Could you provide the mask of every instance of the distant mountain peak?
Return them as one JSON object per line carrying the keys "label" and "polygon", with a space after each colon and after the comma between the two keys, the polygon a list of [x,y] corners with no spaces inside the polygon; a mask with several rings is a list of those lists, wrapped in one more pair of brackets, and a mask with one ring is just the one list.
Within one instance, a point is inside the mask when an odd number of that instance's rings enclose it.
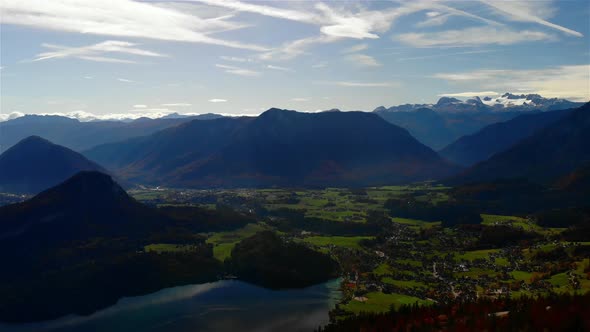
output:
{"label": "distant mountain peak", "polygon": [[[111,167],[129,170],[145,183],[192,187],[250,187],[284,185],[311,186],[334,185],[369,185],[429,179],[456,172],[457,168],[443,160],[433,151],[416,140],[404,129],[387,122],[376,114],[365,112],[321,112],[311,113],[271,108],[254,119],[226,118],[225,124],[214,121],[197,121],[200,131],[186,125],[133,142],[106,145],[90,152],[90,156],[108,165],[109,161],[122,156],[131,156]],[[203,144],[190,142],[188,137]]]}
{"label": "distant mountain peak", "polygon": [[75,186],[86,185],[88,184],[92,187],[98,189],[102,187],[110,188],[114,185],[117,185],[110,175],[97,171],[80,171],[64,182],[63,185],[77,185]]}
{"label": "distant mountain peak", "polygon": [[462,103],[462,101],[456,98],[450,97],[441,97],[436,104],[436,106],[441,106],[456,103]]}
{"label": "distant mountain peak", "polygon": [[389,107],[379,106],[373,112],[377,113],[398,112],[411,112],[423,108],[429,108],[435,111],[449,113],[476,112],[486,112],[509,111],[513,112],[557,110],[573,108],[582,106],[584,103],[574,102],[560,98],[545,98],[538,94],[515,94],[507,92],[499,96],[476,96],[465,101],[452,97],[443,96],[434,104],[406,104]]}
{"label": "distant mountain peak", "polygon": [[59,191],[61,195],[67,194],[71,198],[77,199],[81,197],[89,197],[104,196],[115,199],[125,198],[126,199],[130,199],[123,188],[113,180],[111,176],[99,171],[80,171],[57,186],[47,191]]}
{"label": "distant mountain peak", "polygon": [[63,181],[79,171],[86,170],[99,170],[104,171],[100,166],[89,160],[80,154],[65,147],[53,143],[39,136],[29,136],[10,148],[0,155],[0,190],[4,190],[10,192],[16,192],[35,193],[45,189]]}
{"label": "distant mountain peak", "polygon": [[31,135],[21,140],[18,144],[54,144],[49,141],[48,140],[36,135]]}
{"label": "distant mountain peak", "polygon": [[257,119],[263,120],[270,119],[286,119],[299,113],[295,111],[291,110],[275,108],[271,108],[269,109],[258,116]]}
{"label": "distant mountain peak", "polygon": [[480,106],[484,106],[484,104],[480,97],[477,96],[471,99],[466,100],[465,103]]}
{"label": "distant mountain peak", "polygon": [[260,114],[262,115],[267,114],[287,113],[290,112],[296,112],[296,111],[284,109],[273,107]]}

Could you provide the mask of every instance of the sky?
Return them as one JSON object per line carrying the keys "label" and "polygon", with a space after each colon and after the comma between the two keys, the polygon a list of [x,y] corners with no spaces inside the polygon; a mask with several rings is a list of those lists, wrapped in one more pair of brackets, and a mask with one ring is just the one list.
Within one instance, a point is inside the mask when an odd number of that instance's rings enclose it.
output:
{"label": "sky", "polygon": [[375,107],[414,103],[432,103],[444,95],[466,98],[474,96],[492,96],[509,92],[521,94],[535,93],[578,101],[590,101],[590,2],[583,0],[539,1],[478,0],[466,1],[253,1],[231,0],[140,1],[126,0],[0,0],[0,121],[24,114],[60,114],[83,119],[155,117],[171,113],[192,114],[215,113],[237,115],[254,115],[272,107],[311,112],[330,109],[373,111]]}

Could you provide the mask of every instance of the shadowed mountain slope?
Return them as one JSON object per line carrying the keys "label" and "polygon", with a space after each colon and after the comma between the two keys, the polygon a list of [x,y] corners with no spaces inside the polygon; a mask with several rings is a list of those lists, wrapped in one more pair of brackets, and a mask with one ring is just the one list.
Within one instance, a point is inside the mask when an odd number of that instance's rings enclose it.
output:
{"label": "shadowed mountain slope", "polygon": [[590,161],[590,145],[586,142],[590,141],[590,103],[587,103],[554,123],[541,130],[505,151],[497,154],[487,160],[477,164],[460,175],[450,180],[451,183],[483,182],[503,178],[525,178],[531,181],[542,183],[554,181],[559,177],[563,176],[586,164]]}
{"label": "shadowed mountain slope", "polygon": [[39,241],[45,243],[65,240],[80,239],[91,236],[122,234],[129,236],[126,232],[137,236],[139,230],[150,230],[150,225],[154,225],[161,219],[165,219],[152,209],[139,203],[132,198],[108,175],[95,171],[84,171],[78,173],[60,184],[47,190],[24,202],[5,206],[0,208],[0,238],[19,236],[26,234],[27,238],[38,237]]}
{"label": "shadowed mountain slope", "polygon": [[475,134],[464,136],[449,145],[440,151],[441,155],[451,161],[458,164],[468,166],[487,159],[499,152],[503,151],[539,130],[569,114],[572,110],[561,110],[554,111],[521,115],[505,122],[496,123],[483,128]]}
{"label": "shadowed mountain slope", "polygon": [[[307,186],[342,185],[366,185],[396,183],[436,178],[453,173],[457,168],[444,162],[436,153],[413,138],[406,130],[388,123],[374,114],[359,112],[345,112],[305,113],[276,109],[271,109],[256,118],[224,119],[194,122],[139,139],[108,146],[101,146],[85,153],[88,157],[110,166],[116,166],[122,174],[134,179],[143,179],[154,183],[184,187],[226,186],[230,187],[243,186],[302,185]],[[117,156],[126,155],[124,162]]]}
{"label": "shadowed mountain slope", "polygon": [[222,115],[210,114],[203,114],[198,116],[184,117],[174,117],[153,119],[149,118],[141,118],[131,121],[98,121],[82,122],[76,119],[60,116],[29,115],[6,121],[0,123],[0,152],[3,152],[21,140],[29,136],[35,135],[43,137],[55,143],[77,151],[82,151],[101,144],[119,141],[134,137],[149,135],[163,129],[171,127],[196,119],[210,119],[220,117]]}

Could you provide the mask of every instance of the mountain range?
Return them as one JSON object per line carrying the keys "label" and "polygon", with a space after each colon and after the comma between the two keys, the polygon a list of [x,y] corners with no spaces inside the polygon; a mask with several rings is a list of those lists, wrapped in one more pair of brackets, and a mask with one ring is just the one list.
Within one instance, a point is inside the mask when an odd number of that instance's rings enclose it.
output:
{"label": "mountain range", "polygon": [[471,135],[464,136],[439,151],[442,156],[455,163],[465,166],[470,166],[476,163],[487,159],[497,153],[503,151],[539,130],[569,114],[572,110],[568,109],[566,110],[550,111],[546,112],[525,114],[520,115],[510,120],[489,125]]}
{"label": "mountain range", "polygon": [[156,223],[163,218],[149,208],[132,199],[109,175],[96,171],[81,171],[67,178],[61,183],[42,192],[31,199],[21,203],[0,207],[0,238],[20,236],[27,232],[27,238],[34,237],[40,238],[51,237],[40,241],[45,243],[50,242],[80,239],[90,236],[121,234],[129,227],[140,229],[149,229],[150,223]]}
{"label": "mountain range", "polygon": [[537,94],[522,94],[518,95],[507,92],[499,97],[494,97],[486,96],[482,97],[476,96],[475,97],[464,101],[453,97],[442,97],[434,104],[407,104],[389,107],[380,106],[373,111],[378,112],[405,112],[424,108],[428,108],[440,112],[456,113],[465,112],[480,112],[484,111],[493,112],[511,112],[534,111],[546,111],[564,109],[578,107],[583,105],[583,103],[570,101],[566,99],[558,98],[545,98]]}
{"label": "mountain range", "polygon": [[97,171],[106,172],[102,167],[84,157],[83,155],[62,146],[54,144],[38,136],[31,136],[22,140],[0,155],[0,191],[15,193],[36,193],[58,184],[80,171]]}
{"label": "mountain range", "polygon": [[[485,107],[480,111],[449,112],[423,108],[408,111],[344,112],[333,110],[317,113],[304,113],[273,108],[256,117],[223,117],[211,114],[193,119],[142,119],[129,122],[99,122],[85,123],[63,117],[45,116],[28,116],[4,122],[2,128],[22,129],[19,135],[42,128],[54,128],[47,133],[78,146],[85,146],[91,142],[112,141],[84,150],[83,155],[35,136],[24,139],[0,156],[0,190],[16,193],[36,193],[59,183],[80,170],[95,170],[106,172],[104,166],[126,182],[182,187],[345,186],[364,186],[405,183],[415,181],[446,178],[458,174],[463,166],[472,167],[453,179],[461,183],[527,176],[533,181],[548,181],[581,166],[587,152],[582,143],[585,129],[584,112],[588,105],[573,110],[512,112],[491,111],[479,100]],[[471,131],[488,122],[493,123],[470,135],[464,136],[440,150],[439,154],[412,136],[431,137],[439,144],[465,130]],[[508,100],[526,99],[536,106],[547,100],[554,102],[548,108],[568,104],[533,95],[517,96],[508,94],[500,98]],[[469,105],[473,103],[444,97],[435,105],[435,109],[448,105]],[[555,150],[556,143],[547,137],[567,143],[566,148]],[[547,156],[556,155],[547,160],[538,156],[539,151],[545,151]],[[76,135],[82,134],[86,125],[86,139],[75,140]],[[53,127],[56,123],[65,129],[61,134]],[[558,164],[559,158],[568,160],[572,165]],[[571,120],[572,114],[580,114],[576,120]],[[535,160],[535,166],[526,163]]]}
{"label": "mountain range", "polygon": [[417,139],[435,150],[439,150],[463,136],[470,135],[491,124],[507,121],[522,114],[535,113],[546,111],[572,108],[582,106],[583,104],[555,98],[544,98],[536,94],[524,95],[516,95],[507,93],[497,98],[486,97],[482,99],[478,97],[464,101],[450,97],[441,97],[436,104],[407,104],[386,108],[382,106],[377,108],[373,111],[388,121],[407,129]]}
{"label": "mountain range", "polygon": [[40,115],[29,115],[6,121],[0,122],[0,153],[6,150],[24,138],[35,135],[50,140],[55,143],[77,151],[85,150],[100,144],[118,141],[133,137],[147,135],[169,127],[175,126],[184,122],[196,119],[208,119],[220,117],[222,115],[210,114],[188,117],[174,116],[155,119],[141,118],[131,121],[100,121],[82,122],[78,120],[62,116]]}
{"label": "mountain range", "polygon": [[504,151],[496,154],[490,158],[475,165],[451,180],[450,183],[482,182],[505,178],[520,178],[539,183],[545,183],[552,182],[585,165],[590,161],[590,149],[587,143],[590,139],[590,102],[583,106],[573,110],[555,122],[538,131]]}
{"label": "mountain range", "polygon": [[84,153],[87,157],[115,170],[129,179],[137,179],[172,186],[198,187],[217,186],[317,186],[340,185],[361,186],[422,180],[453,174],[458,168],[444,161],[431,149],[417,141],[404,129],[389,123],[374,114],[363,112],[337,112],[305,113],[271,108],[256,118],[227,118],[202,121],[198,120],[145,137],[133,139],[121,143],[99,146]]}

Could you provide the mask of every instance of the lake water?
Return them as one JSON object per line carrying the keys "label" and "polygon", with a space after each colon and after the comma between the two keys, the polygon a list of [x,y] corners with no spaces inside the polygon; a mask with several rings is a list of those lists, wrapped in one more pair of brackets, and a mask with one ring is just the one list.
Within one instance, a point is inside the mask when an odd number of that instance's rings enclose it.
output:
{"label": "lake water", "polygon": [[153,332],[172,331],[178,332],[215,331],[312,331],[319,326],[328,323],[328,312],[340,298],[338,279],[304,289],[273,291],[238,281],[221,281],[204,284],[183,286],[165,289],[148,295],[121,299],[117,304],[87,316],[68,316],[56,320],[33,324],[7,325],[0,324],[0,331],[31,332],[44,331],[67,332],[119,331],[132,332],[149,331]]}

